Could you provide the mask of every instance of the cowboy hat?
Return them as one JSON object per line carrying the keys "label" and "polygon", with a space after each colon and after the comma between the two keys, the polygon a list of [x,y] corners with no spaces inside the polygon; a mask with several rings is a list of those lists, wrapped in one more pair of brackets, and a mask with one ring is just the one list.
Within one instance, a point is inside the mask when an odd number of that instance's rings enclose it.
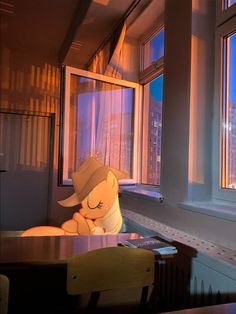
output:
{"label": "cowboy hat", "polygon": [[89,157],[81,166],[78,172],[74,172],[72,175],[72,180],[75,192],[71,196],[64,200],[58,201],[59,204],[65,207],[71,207],[80,204],[87,195],[100,183],[105,180],[106,180],[108,172],[110,171],[116,176],[117,180],[127,178],[127,174],[117,169],[101,164],[99,161],[92,157]]}

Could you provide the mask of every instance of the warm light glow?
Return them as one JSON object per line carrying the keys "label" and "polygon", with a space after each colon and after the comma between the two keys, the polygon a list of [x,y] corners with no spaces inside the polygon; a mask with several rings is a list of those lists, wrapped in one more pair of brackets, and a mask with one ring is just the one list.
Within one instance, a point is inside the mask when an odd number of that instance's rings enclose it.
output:
{"label": "warm light glow", "polygon": [[206,14],[207,14],[207,5],[208,7],[207,1],[192,0],[192,12],[195,14],[200,13],[201,15]]}
{"label": "warm light glow", "polygon": [[63,229],[57,227],[49,226],[36,226],[38,227],[33,227],[26,230],[21,234],[22,237],[31,236],[49,236],[47,235],[54,236],[58,236],[65,235],[65,233]]}
{"label": "warm light glow", "polygon": [[[17,52],[13,52],[7,48],[3,48],[0,59],[1,63],[1,81],[0,85],[1,91],[1,109],[5,111],[15,113],[24,111],[25,115],[22,118],[20,129],[19,139],[14,146],[16,150],[15,152],[16,164],[23,168],[32,169],[39,171],[48,163],[48,148],[50,127],[47,113],[56,113],[56,118],[55,125],[59,125],[58,119],[59,101],[60,69],[47,63],[40,66],[31,64],[24,63],[23,67],[19,60],[21,60]],[[4,124],[5,130],[4,134],[11,136],[12,123]],[[0,138],[1,149],[7,151],[10,146],[8,145],[9,139],[5,140],[3,145]],[[58,145],[58,133],[55,127],[55,133],[54,144]],[[57,166],[58,158],[54,153],[54,165]],[[3,125],[2,117],[0,117],[0,125]],[[44,114],[40,115],[41,111]],[[11,97],[8,96],[10,93]]]}
{"label": "warm light glow", "polygon": [[110,0],[93,0],[93,2],[100,4],[104,6],[107,6],[109,4]]}
{"label": "warm light glow", "polygon": [[[135,47],[133,43],[133,46],[131,40],[132,39],[126,39],[123,44],[120,55],[121,60],[120,62],[122,65],[122,72],[127,74],[128,72],[131,76],[136,65],[135,51]],[[129,40],[129,42],[127,41]]]}
{"label": "warm light glow", "polygon": [[[206,94],[206,82],[202,79],[200,82],[199,77],[205,77],[202,74],[204,70],[204,64],[202,59],[200,62],[198,56],[204,53],[206,46],[204,40],[198,37],[193,35],[192,38],[191,69],[190,108],[189,138],[189,172],[188,177],[189,183],[202,184],[204,183],[204,161],[205,163],[204,149],[201,148],[201,141],[203,141],[204,136],[204,128],[201,126],[203,122],[199,117],[201,111],[205,109],[202,104],[204,104],[204,98]],[[201,93],[199,92],[201,89]]]}

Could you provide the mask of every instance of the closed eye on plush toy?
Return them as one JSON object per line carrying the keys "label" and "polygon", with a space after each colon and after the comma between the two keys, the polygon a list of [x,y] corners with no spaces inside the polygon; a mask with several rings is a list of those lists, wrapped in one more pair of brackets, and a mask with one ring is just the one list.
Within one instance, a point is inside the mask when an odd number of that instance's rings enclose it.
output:
{"label": "closed eye on plush toy", "polygon": [[87,205],[89,208],[90,209],[101,208],[103,204],[103,202],[99,201],[97,205],[93,207],[92,208],[89,204],[89,202],[87,199]]}

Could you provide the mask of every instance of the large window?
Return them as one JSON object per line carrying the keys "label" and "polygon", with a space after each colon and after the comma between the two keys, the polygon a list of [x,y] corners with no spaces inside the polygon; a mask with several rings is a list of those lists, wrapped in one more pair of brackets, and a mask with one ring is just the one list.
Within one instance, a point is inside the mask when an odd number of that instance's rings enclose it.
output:
{"label": "large window", "polygon": [[222,56],[224,61],[223,70],[224,75],[223,80],[223,99],[222,103],[223,107],[222,114],[223,123],[222,142],[222,187],[236,189],[236,32],[225,37],[223,41],[223,51]]}
{"label": "large window", "polygon": [[[234,201],[235,201],[236,177],[236,17],[234,16],[229,17],[228,12],[232,13],[232,10],[236,10],[236,5],[231,1],[227,1],[227,5],[219,20],[217,22],[218,25],[216,29],[216,69],[215,92],[215,130],[214,135],[213,168],[216,175],[214,179],[213,192],[213,198]],[[222,0],[221,2],[222,6],[226,6],[226,2]]]}
{"label": "large window", "polygon": [[163,75],[161,75],[156,78],[152,80],[148,83],[144,85],[144,106],[143,125],[144,129],[143,134],[143,151],[142,174],[142,183],[156,185],[160,185],[160,173],[161,151],[161,141],[162,119],[162,106],[163,98],[162,94],[163,88]]}
{"label": "large window", "polygon": [[[140,74],[140,84],[114,78],[69,67],[65,67],[65,92],[61,115],[60,152],[60,184],[71,184],[71,174],[79,169],[84,160],[89,156],[93,156],[105,164],[121,170],[127,173],[128,179],[123,183],[141,183],[155,185],[160,185],[161,145],[162,116],[163,68],[164,40],[164,29],[159,27],[159,31],[142,42],[143,51],[142,58],[145,68]],[[141,90],[143,90],[143,96],[141,99]]]}
{"label": "large window", "polygon": [[161,28],[144,42],[142,46],[142,60],[143,70],[141,73],[141,82],[144,86],[143,101],[143,127],[142,172],[142,176],[141,181],[143,184],[160,185],[161,150],[162,119],[163,89],[163,72],[164,40],[164,28]]}
{"label": "large window", "polygon": [[138,130],[137,131],[139,85],[134,83],[116,79],[77,69],[66,67],[65,80],[66,84],[62,122],[62,126],[61,164],[62,168],[61,181],[64,184],[71,184],[71,174],[79,169],[80,166],[87,157],[92,156],[98,159],[104,164],[108,165],[126,172],[130,179],[137,179],[137,152]]}

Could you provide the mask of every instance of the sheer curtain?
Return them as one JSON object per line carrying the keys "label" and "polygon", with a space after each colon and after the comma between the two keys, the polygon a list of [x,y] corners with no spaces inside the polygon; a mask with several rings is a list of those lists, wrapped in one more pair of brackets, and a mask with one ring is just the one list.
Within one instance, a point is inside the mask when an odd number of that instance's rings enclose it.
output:
{"label": "sheer curtain", "polygon": [[[134,88],[127,84],[122,84],[123,74],[123,60],[127,61],[124,49],[124,41],[126,33],[126,24],[123,24],[111,40],[95,57],[88,70],[109,77],[109,80],[101,81],[93,75],[84,76],[72,74],[70,82],[70,105],[69,116],[68,177],[70,177],[72,172],[77,171],[84,160],[90,156],[94,156],[104,164],[117,168],[125,172],[131,177],[132,169],[134,110]],[[110,78],[116,79],[114,84]],[[117,79],[120,79],[118,83]]]}
{"label": "sheer curtain", "polygon": [[[95,126],[91,132],[91,146],[92,148],[90,154],[96,156],[102,162],[125,171],[130,174],[131,170],[132,140],[133,93],[132,89],[125,88],[96,81],[94,81],[94,89],[100,92],[95,92],[93,95],[93,99],[91,108],[90,117],[94,121],[96,118],[96,123],[91,123]],[[126,33],[126,24],[124,23],[120,28],[117,35],[115,33],[113,40],[106,45],[95,57],[89,69],[90,71],[116,78],[122,79],[122,49]]]}

